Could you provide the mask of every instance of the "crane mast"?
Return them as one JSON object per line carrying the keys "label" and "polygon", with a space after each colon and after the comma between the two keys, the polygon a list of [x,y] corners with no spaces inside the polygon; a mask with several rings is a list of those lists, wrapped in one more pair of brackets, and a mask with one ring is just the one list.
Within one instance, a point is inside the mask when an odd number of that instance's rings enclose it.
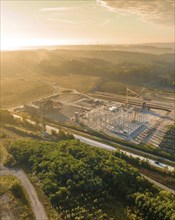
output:
{"label": "crane mast", "polygon": [[126,90],[126,99],[125,103],[127,107],[128,105],[128,96],[129,92],[138,96],[139,96],[139,94],[133,91],[127,87]]}

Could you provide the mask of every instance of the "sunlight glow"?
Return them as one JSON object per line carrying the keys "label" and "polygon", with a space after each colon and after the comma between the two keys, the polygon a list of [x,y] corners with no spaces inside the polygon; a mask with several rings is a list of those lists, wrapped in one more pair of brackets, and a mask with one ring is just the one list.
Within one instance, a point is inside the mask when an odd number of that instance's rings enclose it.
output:
{"label": "sunlight glow", "polygon": [[81,39],[77,40],[71,39],[35,39],[14,39],[2,38],[1,41],[1,48],[0,46],[1,51],[9,50],[13,50],[28,49],[33,47],[50,46],[68,45],[81,44],[91,43],[86,40]]}
{"label": "sunlight glow", "polygon": [[[12,1],[8,0],[1,2],[1,31],[0,50],[13,50],[37,48],[37,47],[48,46],[84,44],[127,44],[159,42],[174,42],[174,21],[172,18],[173,11],[171,9],[171,4],[165,4],[166,1],[159,1],[156,3],[158,6],[160,2],[161,7],[157,7],[154,12],[155,13],[150,12],[150,7],[153,7],[154,3],[148,3],[146,0],[133,6],[130,1],[125,1],[121,6],[119,1],[98,0],[88,1],[74,1],[70,0],[64,1],[26,1],[22,0],[18,1]],[[144,17],[140,15],[145,9]],[[129,9],[133,13],[128,13]]]}

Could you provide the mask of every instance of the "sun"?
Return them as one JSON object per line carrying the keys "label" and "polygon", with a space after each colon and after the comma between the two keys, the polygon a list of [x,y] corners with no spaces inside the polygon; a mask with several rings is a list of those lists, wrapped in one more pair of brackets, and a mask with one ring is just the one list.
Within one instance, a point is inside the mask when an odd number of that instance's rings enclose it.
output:
{"label": "sun", "polygon": [[0,49],[1,51],[15,49],[15,45],[11,42],[6,39],[1,38]]}
{"label": "sun", "polygon": [[81,40],[67,39],[22,39],[12,38],[14,39],[8,38],[2,38],[1,41],[1,51],[11,50],[15,50],[26,49],[34,47],[54,46],[65,45],[70,45],[81,44],[85,43],[84,41],[80,39]]}

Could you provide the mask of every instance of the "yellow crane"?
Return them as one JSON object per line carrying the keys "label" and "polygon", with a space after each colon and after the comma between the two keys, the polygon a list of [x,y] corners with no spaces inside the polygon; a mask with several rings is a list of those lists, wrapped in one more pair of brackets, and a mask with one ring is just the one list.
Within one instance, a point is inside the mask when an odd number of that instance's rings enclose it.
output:
{"label": "yellow crane", "polygon": [[[138,96],[136,97],[141,96],[139,94],[133,91],[127,87],[126,90],[126,99],[125,103],[127,107],[128,105],[128,96],[129,92],[136,95]],[[135,123],[136,115],[137,115],[137,111],[135,110],[132,122]]]}
{"label": "yellow crane", "polygon": [[139,96],[139,94],[133,91],[127,87],[126,90],[126,99],[125,103],[127,107],[128,103],[128,94],[129,92],[138,96]]}

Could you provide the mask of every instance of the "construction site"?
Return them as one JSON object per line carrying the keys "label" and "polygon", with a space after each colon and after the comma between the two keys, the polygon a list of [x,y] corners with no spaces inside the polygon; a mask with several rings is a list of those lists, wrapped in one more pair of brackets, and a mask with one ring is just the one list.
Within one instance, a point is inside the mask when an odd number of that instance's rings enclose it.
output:
{"label": "construction site", "polygon": [[136,131],[142,127],[147,121],[147,109],[145,105],[141,108],[127,105],[120,104],[122,105],[107,105],[107,104],[99,107],[83,114],[79,117],[76,112],[76,121],[98,131],[109,132],[120,135],[125,136],[130,136]]}
{"label": "construction site", "polygon": [[[114,137],[118,137],[123,139],[132,141],[136,143],[140,143],[145,141],[148,136],[152,137],[151,136],[164,120],[165,125],[173,123],[173,120],[167,118],[171,111],[167,106],[161,106],[157,104],[148,102],[148,104],[135,92],[127,88],[126,91],[126,95],[123,100],[115,101],[100,99],[95,99],[94,102],[97,103],[95,107],[90,109],[91,110],[86,110],[82,107],[81,113],[75,111],[75,122],[97,131],[102,132]],[[129,97],[129,93],[136,96],[132,98],[132,102]],[[161,136],[157,139],[161,142]],[[164,128],[166,133],[166,125]]]}
{"label": "construction site", "polygon": [[126,88],[125,96],[100,93],[86,94],[82,94],[75,90],[66,90],[57,88],[57,93],[48,97],[33,101],[30,105],[23,106],[20,110],[25,111],[31,114],[36,114],[52,121],[64,123],[83,127],[86,130],[90,129],[95,131],[102,132],[110,136],[119,138],[137,143],[150,143],[158,147],[167,129],[167,125],[170,125],[174,123],[174,118],[173,100],[163,104],[159,101],[147,99],[129,88]]}

